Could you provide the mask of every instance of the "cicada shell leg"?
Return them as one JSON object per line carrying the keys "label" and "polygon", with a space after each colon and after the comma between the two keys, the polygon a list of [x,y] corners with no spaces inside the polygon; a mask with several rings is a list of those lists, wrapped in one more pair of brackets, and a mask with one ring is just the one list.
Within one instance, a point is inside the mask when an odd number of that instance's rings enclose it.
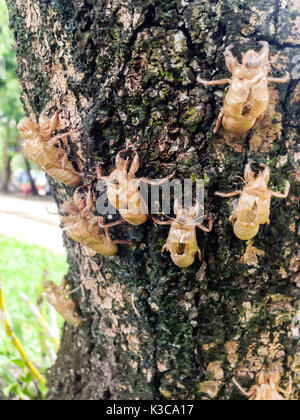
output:
{"label": "cicada shell leg", "polygon": [[233,46],[232,44],[227,47],[226,48],[224,54],[225,58],[225,62],[228,69],[231,73],[234,73],[237,68],[241,66],[240,65],[237,59],[230,50],[234,47]]}
{"label": "cicada shell leg", "polygon": [[199,77],[197,77],[197,81],[202,84],[206,86],[212,86],[216,85],[229,84],[231,83],[231,79],[222,79],[213,81],[209,81],[201,78]]}
{"label": "cicada shell leg", "polygon": [[133,176],[138,170],[140,165],[139,166],[140,159],[138,153],[135,151],[134,150],[135,155],[132,162],[130,167],[129,174]]}
{"label": "cicada shell leg", "polygon": [[239,190],[236,190],[236,191],[229,193],[216,192],[214,193],[217,197],[218,196],[225,198],[233,197],[234,196],[239,195],[243,192]]}
{"label": "cicada shell leg", "polygon": [[286,72],[285,76],[281,78],[268,77],[267,79],[271,84],[271,82],[276,83],[286,83],[290,80],[290,76],[288,72]]}
{"label": "cicada shell leg", "polygon": [[218,117],[216,125],[214,132],[216,134],[219,130],[222,124],[222,122],[224,115],[224,109],[222,109],[218,116]]}
{"label": "cicada shell leg", "polygon": [[278,198],[287,198],[287,197],[289,193],[290,188],[290,184],[287,180],[286,182],[284,192],[285,193],[280,193],[273,191],[272,192],[272,196]]}
{"label": "cicada shell leg", "polygon": [[119,244],[133,244],[133,241],[127,240],[112,240],[111,236],[110,235],[109,228],[119,225],[123,223],[123,221],[117,221],[109,224],[105,224],[104,222],[104,218],[101,216],[100,215],[97,219],[98,224],[105,232],[106,237],[107,239],[110,243]]}
{"label": "cicada shell leg", "polygon": [[237,382],[235,378],[232,379],[232,380],[234,384],[240,391],[243,395],[247,397],[247,398],[252,396],[253,392],[249,391],[247,391]]}

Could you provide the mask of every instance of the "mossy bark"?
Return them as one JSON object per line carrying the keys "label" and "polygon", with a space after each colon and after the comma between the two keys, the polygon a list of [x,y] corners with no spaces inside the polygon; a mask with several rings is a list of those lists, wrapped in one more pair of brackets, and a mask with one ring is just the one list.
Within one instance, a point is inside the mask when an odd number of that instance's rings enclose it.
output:
{"label": "mossy bark", "polygon": [[[197,74],[209,79],[228,77],[223,55],[225,46],[233,43],[236,55],[250,48],[258,49],[257,40],[268,40],[272,55],[281,52],[273,67],[273,74],[278,76],[298,65],[295,57],[300,55],[299,34],[299,2],[274,0],[221,0],[217,1],[161,0],[73,0],[7,0],[16,43],[18,70],[27,115],[38,116],[44,108],[62,109],[60,129],[78,129],[81,133],[71,146],[73,156],[79,155],[84,161],[84,173],[93,183],[97,162],[101,163],[106,174],[114,167],[116,154],[129,139],[139,152],[142,164],[139,174],[151,178],[162,177],[176,168],[176,178],[206,178],[206,210],[213,213],[215,220],[213,232],[197,237],[204,258],[187,269],[176,268],[167,254],[161,256],[161,245],[166,239],[169,228],[157,228],[150,222],[136,229],[127,225],[113,230],[115,237],[129,237],[137,243],[131,248],[122,245],[116,257],[104,258],[64,237],[74,286],[83,285],[74,296],[78,310],[87,321],[78,329],[65,326],[58,358],[48,375],[49,399],[243,399],[232,383],[232,377],[236,376],[246,388],[253,384],[255,375],[267,361],[274,361],[282,372],[282,387],[286,385],[289,374],[293,377],[293,399],[300,397],[300,343],[295,337],[295,317],[300,310],[300,288],[297,235],[299,184],[296,147],[299,136],[300,90],[298,81],[294,78],[286,85],[272,85],[270,106],[263,121],[239,142],[221,131],[216,136],[212,132],[225,94],[223,87],[207,88],[196,83]],[[214,196],[214,191],[231,191],[241,183],[245,163],[251,159],[266,162],[271,170],[271,188],[282,189],[286,179],[291,182],[291,191],[287,200],[272,200],[270,225],[262,226],[253,243],[252,254],[246,253],[246,244],[235,237],[229,219],[231,202]],[[51,181],[52,190],[59,204],[72,195],[73,190]]]}

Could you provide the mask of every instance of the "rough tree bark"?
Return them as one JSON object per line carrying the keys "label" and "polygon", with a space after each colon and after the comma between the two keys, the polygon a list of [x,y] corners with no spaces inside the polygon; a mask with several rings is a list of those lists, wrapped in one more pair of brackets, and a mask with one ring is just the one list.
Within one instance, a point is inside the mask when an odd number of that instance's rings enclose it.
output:
{"label": "rough tree bark", "polygon": [[[49,399],[231,399],[242,398],[231,382],[235,375],[246,388],[253,384],[255,375],[267,360],[275,362],[282,371],[282,387],[287,384],[289,373],[293,378],[293,398],[300,397],[300,350],[292,320],[300,310],[300,282],[297,255],[297,209],[299,193],[299,177],[296,148],[299,135],[300,91],[298,80],[292,79],[289,84],[272,86],[270,107],[263,121],[241,141],[233,140],[221,130],[217,136],[212,133],[223,98],[223,87],[206,88],[196,82],[197,73],[209,79],[227,77],[223,55],[225,46],[234,43],[236,55],[250,48],[259,48],[256,41],[265,40],[270,43],[272,55],[280,51],[272,73],[279,76],[297,64],[294,57],[300,54],[299,35],[299,0],[197,0],[87,0],[7,0],[12,26],[15,36],[22,96],[27,114],[37,116],[45,107],[62,108],[60,129],[78,128],[80,134],[71,146],[73,154],[79,153],[85,160],[84,171],[92,183],[97,161],[101,162],[106,174],[114,167],[116,153],[123,148],[128,138],[136,146],[143,163],[139,174],[152,178],[162,177],[176,168],[176,178],[206,178],[206,210],[214,213],[215,223],[212,234],[198,234],[203,260],[186,269],[176,268],[167,254],[163,257],[160,252],[169,229],[157,228],[150,222],[138,228],[125,225],[113,231],[116,237],[126,236],[137,242],[131,249],[121,245],[117,256],[104,258],[64,237],[74,287],[83,286],[74,296],[80,312],[87,321],[78,329],[65,326],[57,362],[48,375]],[[271,187],[283,188],[286,178],[292,183],[288,200],[272,200],[271,224],[262,226],[254,241],[254,254],[246,253],[246,244],[235,237],[228,219],[232,201],[216,198],[213,191],[229,191],[242,183],[236,176],[242,176],[245,163],[252,158],[269,163],[271,170]],[[51,181],[52,190],[59,204],[72,195],[73,190]]]}

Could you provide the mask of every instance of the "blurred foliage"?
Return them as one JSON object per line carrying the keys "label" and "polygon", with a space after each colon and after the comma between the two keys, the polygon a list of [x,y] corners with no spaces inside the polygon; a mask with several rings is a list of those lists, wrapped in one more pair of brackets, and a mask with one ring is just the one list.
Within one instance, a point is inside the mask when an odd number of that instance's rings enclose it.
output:
{"label": "blurred foliage", "polygon": [[8,399],[29,400],[33,400],[43,398],[45,397],[47,392],[47,388],[41,384],[37,384],[34,380],[32,376],[28,371],[27,367],[23,360],[19,359],[10,360],[10,364],[15,366],[18,371],[17,374],[12,374],[11,370],[7,368],[5,364],[2,366],[0,357],[0,369],[2,377],[6,384],[2,390],[3,395]]}
{"label": "blurred foliage", "polygon": [[8,12],[4,0],[0,0],[0,57],[5,60],[5,78],[0,80],[0,111],[2,119],[6,117],[8,121],[18,121],[23,115],[23,108],[20,99],[20,89],[15,71],[17,66],[15,54],[13,47],[14,42],[12,34],[9,28],[9,21]]}
{"label": "blurred foliage", "polygon": [[10,152],[13,156],[17,150],[18,144],[18,134],[16,126],[17,123],[24,115],[23,107],[20,100],[20,91],[17,77],[15,72],[17,65],[15,54],[13,47],[14,42],[12,33],[9,28],[9,18],[7,8],[4,0],[0,0],[0,61],[2,66],[5,62],[5,78],[0,78],[0,172],[2,167],[2,158],[3,144],[5,140],[9,141]]}
{"label": "blurred foliage", "polygon": [[[42,354],[43,350],[41,346],[41,336],[44,332],[37,319],[32,313],[28,305],[19,297],[19,292],[24,293],[35,304],[39,295],[45,267],[50,270],[50,279],[59,284],[68,269],[65,256],[55,256],[42,247],[27,244],[12,238],[0,236],[0,272],[3,283],[6,308],[10,323],[16,335],[23,344],[30,359],[43,373],[52,363],[50,354],[45,361]],[[42,395],[44,391],[40,385],[37,388],[36,384],[16,349],[6,335],[0,323],[0,379],[2,383],[2,392],[7,395],[13,394],[19,399],[32,399]],[[61,316],[57,314],[58,326],[62,327],[64,321]],[[48,306],[46,304],[43,311],[46,319],[49,320]],[[57,351],[49,339],[48,347],[55,353]]]}

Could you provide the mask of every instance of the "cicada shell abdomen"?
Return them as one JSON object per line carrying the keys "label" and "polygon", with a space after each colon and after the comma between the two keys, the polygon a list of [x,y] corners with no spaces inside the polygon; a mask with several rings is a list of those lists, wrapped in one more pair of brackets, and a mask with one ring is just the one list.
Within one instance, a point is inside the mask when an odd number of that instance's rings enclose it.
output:
{"label": "cicada shell abdomen", "polygon": [[224,114],[222,122],[224,128],[227,131],[234,134],[242,134],[251,129],[255,123],[256,118],[249,114],[250,109],[246,110],[245,104],[247,104],[251,92],[250,83],[246,81],[242,81],[239,79],[233,79],[228,91],[225,97],[224,103],[223,114]]}
{"label": "cicada shell abdomen", "polygon": [[242,240],[248,240],[252,238],[257,234],[259,229],[258,206],[258,201],[257,197],[248,194],[243,192],[233,213],[230,220],[233,222],[234,226],[233,225],[235,235]]}
{"label": "cicada shell abdomen", "polygon": [[[139,189],[139,181],[135,179],[129,181],[125,180],[117,185],[111,182],[108,182],[108,192],[107,192],[109,201],[120,213],[123,219],[132,225],[137,226],[142,224],[146,222],[148,217],[148,211],[146,206],[140,194]],[[114,177],[114,171],[112,175]]]}
{"label": "cicada shell abdomen", "polygon": [[[53,167],[53,165],[52,165],[46,170],[45,171],[52,177],[57,181],[71,187],[75,187],[79,185],[82,180],[82,176],[78,173],[75,172],[73,167],[69,161],[67,165],[66,165],[66,169],[64,169],[60,167]],[[68,170],[67,168],[68,166],[69,168]]]}
{"label": "cicada shell abdomen", "polygon": [[237,237],[242,240],[248,240],[254,237],[258,232],[259,228],[259,224],[248,223],[242,222],[238,219],[234,224],[234,232]]}
{"label": "cicada shell abdomen", "polygon": [[77,242],[84,245],[105,256],[110,256],[115,255],[118,251],[118,247],[115,243],[108,241],[104,233],[102,233],[96,223],[92,222],[87,219],[84,219],[79,215],[75,216],[63,216],[62,220],[65,226],[65,231],[68,237]]}
{"label": "cicada shell abdomen", "polygon": [[[185,268],[193,264],[195,260],[195,256],[198,251],[198,248],[196,236],[196,230],[195,225],[190,229],[178,224],[174,221],[174,225],[171,226],[168,238],[166,244],[166,249],[170,251],[171,257],[174,263],[181,268]],[[199,252],[199,259],[201,254]]]}
{"label": "cicada shell abdomen", "polygon": [[134,226],[138,226],[146,222],[148,217],[148,211],[146,206],[141,196],[139,191],[139,187],[138,183],[134,183],[134,181],[131,182],[133,183],[129,189],[129,193],[127,202],[120,199],[120,203],[123,203],[119,210],[124,220],[125,220],[130,224]]}

